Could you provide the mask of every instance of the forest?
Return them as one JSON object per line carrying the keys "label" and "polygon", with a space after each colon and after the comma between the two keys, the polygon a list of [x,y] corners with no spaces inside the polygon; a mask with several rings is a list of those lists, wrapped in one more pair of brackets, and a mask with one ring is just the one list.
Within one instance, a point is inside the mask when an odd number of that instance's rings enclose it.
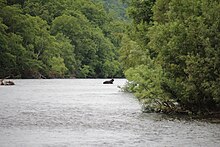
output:
{"label": "forest", "polygon": [[[125,11],[122,11],[124,7],[123,2],[92,0],[90,1],[84,0],[1,0],[0,1],[0,77],[10,76],[13,78],[96,78],[117,77],[121,77],[123,74],[118,60],[119,56],[118,52],[125,24]],[[118,13],[113,13],[115,9]]]}
{"label": "forest", "polygon": [[159,112],[170,113],[174,112],[192,114],[211,114],[220,112],[220,4],[219,0],[186,0],[182,1],[176,0],[121,0],[119,1],[111,0],[9,0],[0,0],[0,77],[10,76],[13,78],[99,78],[126,77],[128,81],[127,85],[122,89],[134,93],[143,105],[143,110],[147,112]]}

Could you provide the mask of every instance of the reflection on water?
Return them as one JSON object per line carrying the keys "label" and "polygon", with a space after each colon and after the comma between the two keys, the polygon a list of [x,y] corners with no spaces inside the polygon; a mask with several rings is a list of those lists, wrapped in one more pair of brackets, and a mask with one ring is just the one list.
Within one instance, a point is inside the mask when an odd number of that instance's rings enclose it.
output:
{"label": "reflection on water", "polygon": [[140,106],[137,100],[131,95],[120,91],[116,86],[125,84],[125,79],[116,79],[114,85],[102,85],[103,79],[67,79],[63,80],[15,80],[16,85],[11,87],[0,87],[0,146],[7,147],[15,147],[20,146],[24,147],[37,146],[35,147],[44,146],[124,146],[193,146],[219,146],[220,142],[220,124],[214,124],[202,121],[185,119],[177,117],[167,117],[167,115],[151,113],[145,114],[140,111]]}

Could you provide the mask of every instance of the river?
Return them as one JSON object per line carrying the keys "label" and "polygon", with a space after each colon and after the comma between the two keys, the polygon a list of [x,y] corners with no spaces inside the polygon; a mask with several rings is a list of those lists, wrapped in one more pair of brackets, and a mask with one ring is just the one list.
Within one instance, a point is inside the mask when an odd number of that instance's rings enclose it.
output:
{"label": "river", "polygon": [[127,93],[121,92],[118,86],[124,85],[126,79],[116,79],[113,85],[102,85],[103,79],[55,79],[47,80],[39,79],[37,80],[14,80],[16,86],[0,86],[0,147],[50,147],[89,146],[102,147],[109,146],[116,147],[118,146],[133,147],[169,146],[216,147],[220,146],[220,124],[188,119],[167,117],[163,114],[147,113],[142,113],[140,105],[133,95]]}

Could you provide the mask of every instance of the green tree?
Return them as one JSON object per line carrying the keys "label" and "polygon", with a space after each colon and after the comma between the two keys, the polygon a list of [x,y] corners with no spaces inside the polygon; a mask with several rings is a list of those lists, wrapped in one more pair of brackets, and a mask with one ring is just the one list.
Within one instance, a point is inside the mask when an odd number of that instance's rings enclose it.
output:
{"label": "green tree", "polygon": [[64,60],[65,65],[67,69],[68,69],[66,74],[72,77],[72,76],[74,77],[76,73],[76,66],[75,51],[75,47],[71,44],[71,40],[66,37],[62,34],[58,33],[56,36],[56,40],[58,40],[55,42],[59,43],[57,45],[58,50],[60,50],[60,55]]}
{"label": "green tree", "polygon": [[[216,22],[218,25],[219,11],[219,3],[215,1],[209,2],[205,0],[195,1],[188,1],[180,2],[174,0],[170,2],[170,10],[166,13],[169,19],[169,23],[159,23],[153,27],[150,34],[151,38],[151,47],[159,52],[158,59],[162,64],[163,68],[166,72],[166,76],[170,81],[166,83],[169,91],[174,91],[175,95],[172,96],[180,98],[180,103],[187,109],[194,112],[198,112],[216,109],[218,101],[215,95],[211,89],[219,89],[218,85],[212,83],[218,82],[218,70],[215,65],[219,62],[217,57],[219,50],[218,44],[213,44],[213,41],[217,39],[218,37],[213,38],[212,36],[219,36],[219,30],[216,29]],[[216,30],[215,31],[214,35],[212,29]],[[209,17],[215,15],[215,17]]]}
{"label": "green tree", "polygon": [[128,13],[130,17],[131,17],[136,24],[140,24],[141,22],[145,22],[150,23],[152,21],[153,11],[152,13],[152,8],[155,2],[155,0],[131,0],[130,4],[129,2]]}
{"label": "green tree", "polygon": [[[134,83],[131,88],[144,102],[147,106],[151,108],[148,104],[152,104],[154,108],[159,108],[164,111],[172,111],[177,109],[173,103],[178,102],[183,110],[190,111],[194,113],[202,113],[219,110],[219,94],[216,90],[220,88],[218,84],[219,82],[219,71],[218,67],[219,61],[219,19],[220,15],[219,11],[220,4],[218,1],[198,0],[194,1],[188,0],[184,1],[172,0],[163,1],[161,0],[157,0],[152,8],[153,13],[149,12],[146,16],[140,11],[143,9],[137,9],[137,6],[132,3],[131,17],[135,17],[132,31],[129,35],[132,41],[126,40],[127,44],[122,46],[122,57],[133,57],[123,63],[126,70],[125,72],[128,79]],[[138,61],[138,55],[139,51],[148,59],[143,62]],[[140,4],[148,1],[143,1],[135,4]],[[142,34],[145,34],[145,39],[143,40]],[[158,76],[158,78],[154,78],[153,74]],[[147,6],[143,8],[149,10]],[[145,29],[136,29],[138,28],[147,28]],[[139,45],[135,45],[137,41]],[[127,46],[132,43],[134,45]],[[154,96],[153,103],[151,101]],[[140,48],[146,48],[144,50]],[[147,19],[142,19],[146,17]]]}
{"label": "green tree", "polygon": [[[65,15],[56,18],[53,23],[52,28],[52,33],[55,34],[59,32],[61,32],[71,40],[71,45],[72,43],[75,47],[76,61],[77,67],[77,71],[81,72],[80,71],[84,65],[90,66],[90,71],[91,71],[88,76],[91,77],[101,77],[103,76],[102,65],[103,63],[104,65],[105,60],[110,58],[114,58],[114,52],[113,54],[114,47],[112,43],[104,36],[100,28],[96,28],[91,25],[85,16],[79,12],[78,12],[77,16]],[[75,74],[80,75],[80,72]]]}
{"label": "green tree", "polygon": [[34,78],[45,77],[50,78],[75,76],[78,77],[84,77],[84,67],[89,67],[89,73],[86,73],[86,77],[105,77],[118,75],[121,76],[118,59],[118,50],[120,47],[121,36],[124,31],[123,24],[115,15],[111,15],[107,10],[106,5],[94,1],[80,0],[59,0],[55,1],[51,0],[0,0],[0,28],[1,34],[0,38],[1,44],[1,57],[0,61],[2,69],[0,74],[1,76],[14,75],[24,78]]}

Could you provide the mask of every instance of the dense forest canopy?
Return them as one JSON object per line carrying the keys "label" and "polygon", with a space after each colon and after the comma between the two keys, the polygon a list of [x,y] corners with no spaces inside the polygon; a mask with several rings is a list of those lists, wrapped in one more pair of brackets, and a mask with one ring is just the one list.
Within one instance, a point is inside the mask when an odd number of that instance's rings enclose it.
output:
{"label": "dense forest canopy", "polygon": [[94,2],[98,2],[103,3],[105,9],[108,13],[110,15],[116,16],[118,18],[123,20],[127,20],[128,18],[127,14],[126,13],[126,9],[128,5],[126,4],[129,4],[122,0],[93,0]]}
{"label": "dense forest canopy", "polygon": [[127,31],[127,34],[122,37],[122,46],[120,51],[121,55],[121,61],[126,78],[130,81],[128,85],[127,89],[136,95],[144,105],[146,111],[180,112],[197,113],[195,114],[207,113],[215,111],[220,111],[220,0],[132,0],[129,1],[128,13],[133,22]]}
{"label": "dense forest canopy", "polygon": [[[119,10],[119,4],[123,10],[124,7],[122,3],[102,3],[97,1],[77,0],[7,0],[0,0],[0,68],[0,77],[8,76],[26,78],[40,78],[44,77],[48,78],[71,77],[95,77],[121,77],[122,73],[118,59],[118,50],[120,47],[121,38],[124,31],[125,21],[122,21],[124,14],[120,12],[112,15],[113,9]],[[117,4],[116,7],[111,8],[106,4]]]}

